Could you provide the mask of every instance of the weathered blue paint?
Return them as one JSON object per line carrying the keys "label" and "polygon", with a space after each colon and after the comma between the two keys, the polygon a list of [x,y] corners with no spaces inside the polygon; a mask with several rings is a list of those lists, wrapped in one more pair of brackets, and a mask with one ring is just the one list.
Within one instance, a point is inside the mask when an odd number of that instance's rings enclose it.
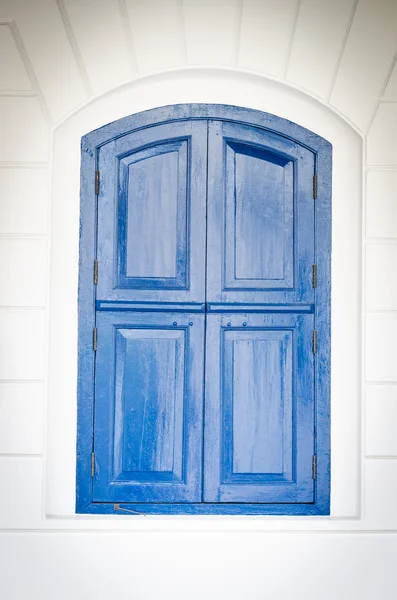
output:
{"label": "weathered blue paint", "polygon": [[[220,105],[174,105],[134,115],[102,127],[82,138],[79,309],[79,356],[76,512],[115,514],[209,514],[280,514],[303,515],[329,514],[330,470],[329,422],[330,363],[331,146],[328,142],[295,124],[258,111]],[[203,359],[206,354],[205,441],[203,446]],[[315,359],[309,349],[313,327],[318,331],[318,349]],[[101,182],[97,208],[93,175],[99,167]],[[99,257],[99,285],[93,286],[92,269],[95,258]],[[91,337],[95,324],[99,333],[96,366]],[[312,262],[318,265],[318,288],[311,287]],[[318,175],[318,200],[312,200],[312,173]],[[317,453],[317,480],[311,478],[311,454]],[[91,455],[95,443],[96,462],[95,477],[91,479]],[[205,321],[208,325],[205,353],[203,345]],[[97,397],[94,405],[94,373]]]}
{"label": "weathered blue paint", "polygon": [[107,311],[97,314],[97,336],[95,417],[94,428],[96,471],[93,483],[93,500],[101,502],[109,501],[118,502],[134,501],[141,502],[201,502],[201,484],[203,413],[204,314],[120,312],[114,313]]}
{"label": "weathered blue paint", "polygon": [[205,301],[205,262],[203,258],[206,230],[206,165],[207,127],[204,121],[194,121],[159,125],[125,135],[101,146],[97,151],[100,176],[100,188],[98,200],[98,245],[99,277],[96,301],[199,303]]}
{"label": "weathered blue paint", "polygon": [[209,121],[208,200],[208,248],[207,301],[214,303],[269,303],[274,304],[314,302],[314,290],[311,284],[312,265],[314,261],[314,206],[312,193],[314,168],[314,154],[294,141],[267,131],[234,123],[218,121]]}
{"label": "weathered blue paint", "polygon": [[230,502],[273,503],[284,502],[309,503],[314,501],[314,482],[312,476],[312,459],[314,443],[314,358],[312,350],[313,315],[275,314],[223,314],[208,314],[206,339],[207,349],[206,356],[204,498],[205,502]]}
{"label": "weathered blue paint", "polygon": [[133,515],[137,516],[158,515],[262,515],[285,516],[316,516],[330,514],[316,503],[299,504],[295,503],[261,503],[204,503],[174,503],[170,504],[164,503],[96,503],[95,502],[87,505],[82,512],[89,514]]}

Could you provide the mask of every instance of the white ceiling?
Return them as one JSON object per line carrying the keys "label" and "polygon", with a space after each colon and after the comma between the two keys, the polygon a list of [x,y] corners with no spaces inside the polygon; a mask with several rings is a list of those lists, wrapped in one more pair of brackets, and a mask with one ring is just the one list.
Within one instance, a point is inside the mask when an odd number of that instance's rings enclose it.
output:
{"label": "white ceiling", "polygon": [[397,69],[395,65],[397,46],[397,0],[104,0],[0,0],[0,95],[35,96],[49,125],[53,125],[95,96],[150,73],[196,66],[228,67],[257,73],[299,88],[336,110],[360,131],[365,133],[374,117],[380,102],[397,100]]}

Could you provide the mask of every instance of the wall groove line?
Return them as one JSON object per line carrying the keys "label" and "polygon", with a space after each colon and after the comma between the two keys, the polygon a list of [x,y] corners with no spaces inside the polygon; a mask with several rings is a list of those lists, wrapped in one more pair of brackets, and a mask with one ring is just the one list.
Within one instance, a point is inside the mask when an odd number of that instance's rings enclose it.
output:
{"label": "wall groove line", "polygon": [[239,63],[240,49],[241,45],[242,23],[242,19],[244,3],[244,0],[239,0],[237,20],[236,21],[234,39],[235,39],[234,44],[234,54],[233,63],[236,67]]}
{"label": "wall groove line", "polygon": [[90,80],[83,60],[79,46],[70,21],[68,13],[63,0],[55,0],[57,5],[65,32],[74,57],[86,92],[88,96],[92,96],[93,92]]}
{"label": "wall groove line", "polygon": [[329,105],[332,94],[343,56],[349,36],[355,15],[357,8],[359,0],[355,0],[346,29],[342,42],[338,57],[329,88],[326,98],[326,101]]}
{"label": "wall groove line", "polygon": [[301,4],[301,0],[297,0],[297,1],[293,23],[291,30],[290,38],[287,50],[284,71],[284,75],[283,79],[287,80],[288,71],[290,62],[290,57],[291,57],[294,40],[300,11]]}
{"label": "wall groove line", "polygon": [[139,69],[136,54],[130,23],[127,6],[126,5],[126,0],[118,0],[118,9],[120,13],[123,25],[125,41],[127,47],[127,51],[129,59],[131,72],[131,78],[133,78],[139,74]]}
{"label": "wall groove line", "polygon": [[365,135],[368,135],[373,123],[380,105],[380,104],[384,103],[393,102],[393,100],[389,101],[388,99],[384,99],[383,96],[392,75],[395,66],[397,62],[397,50],[396,52],[390,66],[384,82],[382,86],[376,102],[375,103],[366,127],[365,128]]}
{"label": "wall groove line", "polygon": [[13,38],[28,76],[30,80],[32,87],[36,94],[37,100],[45,120],[50,128],[53,124],[52,117],[46,100],[38,80],[26,49],[16,23],[13,19],[8,23]]}

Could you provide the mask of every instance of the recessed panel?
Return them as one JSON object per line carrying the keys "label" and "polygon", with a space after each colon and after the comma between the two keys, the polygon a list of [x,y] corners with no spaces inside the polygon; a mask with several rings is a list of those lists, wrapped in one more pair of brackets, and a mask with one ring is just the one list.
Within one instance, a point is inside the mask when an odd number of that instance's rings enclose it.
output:
{"label": "recessed panel", "polygon": [[230,142],[226,146],[226,236],[225,252],[226,266],[224,287],[254,289],[293,287],[293,225],[293,163],[271,153],[259,150],[252,146]]}
{"label": "recessed panel", "polygon": [[[127,247],[126,273],[127,277],[139,277],[168,278],[176,276],[177,266],[176,248],[177,244],[178,181],[178,152],[167,152],[130,165],[128,174]],[[185,207],[181,207],[183,212],[185,218]],[[182,252],[187,245],[183,244]]]}
{"label": "recessed panel", "polygon": [[175,333],[158,330],[150,331],[120,329],[117,333],[115,393],[116,402],[115,453],[116,460],[115,469],[121,478],[127,472],[129,479],[144,480],[160,479],[165,480],[182,479],[183,431],[183,398],[184,376],[183,368],[184,346],[184,334],[180,331]]}
{"label": "recessed panel", "polygon": [[115,392],[115,476],[119,479],[126,478],[137,481],[172,480],[182,479],[183,434],[184,346],[184,332],[134,329],[118,329],[116,339]]}
{"label": "recessed panel", "polygon": [[225,460],[225,472],[224,477],[230,480],[235,476],[246,481],[264,479],[270,474],[272,479],[284,480],[291,477],[292,465],[292,331],[267,331],[231,332],[225,331],[225,355],[223,375],[223,398],[225,414],[223,437]]}
{"label": "recessed panel", "polygon": [[154,146],[123,158],[120,162],[119,187],[119,282],[120,286],[154,289],[182,289],[186,287],[187,257],[187,225],[188,205],[187,182],[187,139]]}

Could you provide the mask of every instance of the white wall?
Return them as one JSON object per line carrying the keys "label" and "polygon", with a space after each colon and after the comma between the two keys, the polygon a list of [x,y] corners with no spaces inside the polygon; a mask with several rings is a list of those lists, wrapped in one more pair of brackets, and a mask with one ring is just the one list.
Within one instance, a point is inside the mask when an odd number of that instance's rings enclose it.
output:
{"label": "white wall", "polygon": [[[0,0],[0,596],[5,599],[122,598],[268,598],[391,600],[396,597],[397,515],[397,283],[397,70],[395,66],[397,7],[396,0],[142,0]],[[140,110],[173,102],[223,102],[261,109],[290,119],[328,138],[334,145],[333,209],[332,484],[332,514],[330,518],[88,517],[73,515],[74,477],[79,136],[101,125]]]}
{"label": "white wall", "polygon": [[[76,403],[69,400],[76,397],[77,331],[76,295],[78,271],[79,191],[79,143],[82,135],[104,123],[146,108],[181,102],[210,102],[243,105],[279,115],[312,129],[332,143],[334,175],[332,285],[333,320],[332,327],[332,444],[333,448],[331,509],[333,517],[357,518],[361,498],[359,492],[361,459],[358,434],[360,391],[360,358],[358,341],[360,332],[360,251],[362,141],[358,134],[330,110],[302,93],[256,76],[202,69],[200,73],[191,71],[166,74],[149,78],[138,84],[126,86],[116,92],[107,94],[79,111],[56,129],[53,140],[53,190],[51,236],[51,281],[48,445],[46,455],[46,513],[53,516],[73,515],[75,500],[75,465]],[[312,519],[309,526],[319,526],[319,521]],[[298,519],[294,526],[301,527],[303,522]],[[292,527],[292,519],[282,527]]]}

